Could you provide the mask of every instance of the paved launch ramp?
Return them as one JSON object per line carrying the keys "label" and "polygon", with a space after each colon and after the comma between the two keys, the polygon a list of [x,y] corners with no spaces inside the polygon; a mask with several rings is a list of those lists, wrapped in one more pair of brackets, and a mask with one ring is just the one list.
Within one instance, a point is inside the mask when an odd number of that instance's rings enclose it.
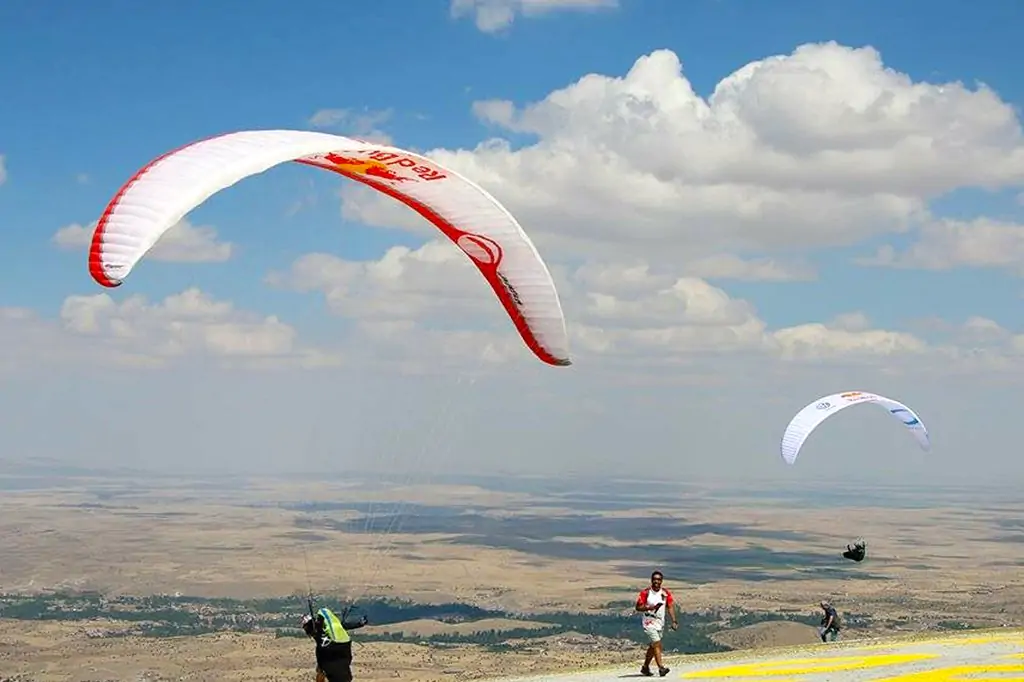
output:
{"label": "paved launch ramp", "polygon": [[[718,680],[729,682],[744,680],[764,682],[832,681],[839,682],[865,681],[882,682],[946,682],[976,680],[1024,681],[1024,630],[988,630],[948,636],[920,636],[898,639],[864,640],[795,647],[741,651],[718,654],[664,658],[671,671],[664,680]],[[623,679],[643,679],[638,670],[644,652],[638,645],[636,665],[629,668],[610,668],[567,674],[519,678],[536,682],[611,682]]]}

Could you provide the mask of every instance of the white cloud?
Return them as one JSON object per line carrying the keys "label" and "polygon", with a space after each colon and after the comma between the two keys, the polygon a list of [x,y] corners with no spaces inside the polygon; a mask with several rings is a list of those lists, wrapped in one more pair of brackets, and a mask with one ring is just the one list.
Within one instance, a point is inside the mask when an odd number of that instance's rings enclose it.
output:
{"label": "white cloud", "polygon": [[909,333],[874,329],[854,331],[848,329],[831,327],[820,323],[810,323],[778,330],[772,334],[772,339],[784,358],[790,359],[801,358],[808,359],[839,358],[853,356],[884,356],[925,353],[930,350],[925,342]]}
{"label": "white cloud", "polygon": [[[194,226],[186,220],[182,220],[167,231],[156,244],[146,257],[151,260],[182,263],[187,262],[224,262],[231,258],[233,251],[233,243],[219,241],[215,228],[204,226]],[[52,242],[59,248],[67,250],[88,248],[96,224],[95,222],[86,227],[77,223],[60,228],[52,238]]]}
{"label": "white cloud", "polygon": [[372,226],[399,229],[429,238],[437,235],[437,228],[405,205],[382,195],[377,191],[356,183],[343,183],[339,192],[341,199],[341,215],[346,220]]}
{"label": "white cloud", "polygon": [[[545,253],[570,251],[591,256],[696,261],[744,251],[805,250],[854,244],[866,238],[906,230],[927,216],[929,199],[963,186],[1001,187],[1024,183],[1024,141],[1014,109],[984,85],[972,90],[958,83],[924,84],[885,67],[876,51],[827,43],[800,46],[794,53],[750,63],[721,80],[707,100],[695,94],[675,53],[663,49],[640,58],[623,78],[592,74],[523,108],[506,101],[478,102],[473,110],[488,123],[537,138],[519,149],[502,139],[491,139],[472,149],[434,149],[427,154],[474,179],[492,192],[517,215]],[[345,210],[371,224],[388,224],[389,213],[366,205],[390,201],[368,193],[347,193]]]}
{"label": "white cloud", "polygon": [[904,251],[900,252],[890,245],[881,246],[873,257],[857,259],[858,264],[866,265],[933,270],[946,270],[960,267],[991,268],[1006,268],[1024,276],[1024,225],[999,221],[986,218],[978,218],[970,221],[944,220],[930,221],[921,227],[918,239]]}
{"label": "white cloud", "polygon": [[732,254],[718,254],[700,259],[686,265],[685,270],[692,275],[708,279],[775,282],[792,281],[808,281],[816,279],[817,275],[813,268],[804,263],[782,263],[770,258],[761,258],[745,259]]}
{"label": "white cloud", "polygon": [[495,33],[512,25],[517,14],[532,18],[558,11],[569,10],[591,10],[615,8],[619,6],[618,0],[451,0],[450,11],[452,17],[457,18],[472,15],[479,30],[486,33]]}
{"label": "white cloud", "polygon": [[[334,292],[334,309],[356,320],[330,351],[304,345],[294,330],[276,318],[245,312],[192,288],[154,303],[135,295],[119,301],[106,294],[68,297],[56,321],[19,308],[0,309],[0,370],[8,371],[5,410],[10,426],[0,436],[4,451],[44,453],[96,465],[98,460],[143,466],[173,457],[176,465],[276,471],[368,469],[381,458],[381,466],[428,467],[435,472],[544,471],[614,465],[628,447],[633,467],[656,467],[667,447],[717,454],[698,468],[722,475],[774,473],[772,452],[784,421],[814,395],[850,385],[896,396],[917,408],[935,431],[937,448],[928,471],[964,472],[956,459],[942,461],[942,450],[977,447],[971,475],[1008,471],[994,444],[1014,436],[1012,423],[970,405],[982,395],[976,384],[986,377],[1019,377],[1024,364],[1024,337],[978,317],[948,329],[961,345],[929,345],[907,333],[874,329],[865,315],[853,312],[826,323],[770,330],[750,304],[698,279],[656,270],[641,263],[558,268],[578,363],[567,369],[545,367],[529,355],[485,285],[457,250],[434,245],[412,250],[395,249],[379,262],[349,262],[322,255],[299,259],[277,282]],[[852,428],[857,438],[847,441],[833,433],[827,459],[833,468],[857,454],[855,472],[891,474],[886,457],[899,461],[908,444],[891,438],[885,421],[852,416],[834,428]],[[144,382],[125,377],[126,369],[172,366],[177,371],[154,373]],[[227,372],[214,369],[304,367],[316,372]],[[443,302],[452,287],[463,287],[464,306]],[[957,369],[975,385],[941,379]],[[696,470],[685,461],[679,476],[692,477]],[[45,428],[60,414],[62,429]],[[463,318],[453,324],[445,304]]]}
{"label": "white cloud", "polygon": [[524,359],[528,353],[488,286],[458,248],[446,241],[431,241],[416,249],[400,246],[390,248],[379,260],[351,261],[326,253],[311,253],[296,259],[287,271],[270,273],[266,279],[272,286],[295,291],[321,293],[331,313],[355,320],[354,336],[348,340],[348,347],[359,349],[364,358],[368,351],[374,362],[387,362],[391,368],[407,372],[421,372],[427,364],[442,369],[444,359],[460,361],[475,356],[480,362],[493,363]]}
{"label": "white cloud", "polygon": [[0,153],[0,185],[4,184],[8,177],[5,160],[5,156]]}
{"label": "white cloud", "polygon": [[836,316],[828,325],[833,328],[850,332],[858,332],[867,330],[870,326],[870,321],[865,313],[859,311],[857,312],[844,313]]}
{"label": "white cloud", "polygon": [[1014,335],[996,322],[988,318],[977,316],[972,316],[965,321],[960,330],[960,338],[967,342],[980,343],[998,343],[1013,339]]}
{"label": "white cloud", "polygon": [[[661,362],[684,363],[688,357],[737,353],[791,361],[836,358],[846,360],[885,358],[896,354],[923,355],[943,352],[908,332],[873,329],[864,313],[844,314],[828,324],[812,323],[772,330],[748,301],[737,299],[700,278],[656,270],[642,261],[625,264],[590,262],[574,269],[556,268],[554,275],[563,303],[575,356],[600,363],[611,359],[648,365],[658,371]],[[419,248],[393,247],[378,261],[351,261],[327,254],[308,254],[296,260],[287,272],[272,273],[267,279],[273,285],[293,290],[322,293],[331,312],[356,320],[359,330],[422,358],[448,354],[463,357],[471,346],[493,348],[494,360],[525,359],[528,355],[487,285],[460,251],[446,241],[432,241]],[[451,344],[460,336],[465,345]]]}
{"label": "white cloud", "polygon": [[926,343],[909,333],[872,329],[862,314],[845,315],[830,324],[812,323],[771,330],[749,302],[730,297],[725,291],[695,277],[681,277],[670,282],[665,277],[649,279],[649,289],[641,292],[636,268],[629,284],[632,293],[614,293],[595,287],[595,280],[609,281],[591,270],[584,277],[590,286],[578,325],[582,326],[582,346],[598,353],[635,354],[648,361],[661,362],[667,355],[682,359],[690,353],[707,354],[745,353],[761,355],[786,360],[818,360],[823,358],[868,359],[898,354],[920,354],[934,352]]}
{"label": "white cloud", "polygon": [[[593,73],[527,107],[500,100],[474,103],[475,115],[496,127],[536,138],[518,149],[503,139],[491,139],[472,149],[434,149],[427,155],[460,171],[493,192],[520,219],[555,272],[577,354],[681,361],[689,354],[736,352],[787,360],[884,359],[896,354],[943,360],[960,353],[955,344],[935,345],[909,331],[875,329],[863,312],[773,329],[747,301],[735,299],[709,281],[804,281],[817,279],[816,269],[803,258],[816,249],[855,244],[866,238],[907,230],[931,219],[929,200],[961,186],[1003,187],[1024,184],[1024,139],[1014,109],[984,85],[971,89],[959,83],[925,84],[886,67],[875,50],[827,43],[800,46],[793,53],[749,63],[720,81],[708,99],[695,94],[675,54],[663,49],[640,58],[621,79]],[[397,329],[382,320],[398,313],[439,320],[455,310],[466,320],[488,308],[489,294],[454,249],[429,244],[423,249],[393,249],[381,263],[355,263],[319,256],[299,262],[290,277],[305,290],[322,290],[334,311],[378,320],[382,330]],[[433,239],[437,230],[397,202],[363,187],[342,191],[342,216],[369,225],[406,230]],[[1006,260],[1012,260],[1009,235],[989,236]],[[963,240],[960,259],[980,247]],[[462,300],[445,307],[454,290]]]}
{"label": "white cloud", "polygon": [[330,308],[338,314],[362,319],[408,319],[440,314],[448,318],[459,312],[479,310],[488,299],[475,270],[459,249],[448,242],[432,241],[416,249],[400,246],[390,248],[380,260],[356,262],[321,253],[308,254],[296,260],[287,273],[272,273],[268,278],[269,283],[299,291],[317,291],[323,293]]}
{"label": "white cloud", "polygon": [[349,110],[345,109],[322,109],[315,112],[308,120],[309,125],[318,128],[330,128],[344,123],[348,118]]}
{"label": "white cloud", "polygon": [[308,120],[309,125],[315,128],[332,129],[370,141],[385,144],[391,144],[391,137],[379,127],[390,119],[394,113],[391,109],[383,110],[373,110],[365,109],[361,111],[344,108],[329,108],[316,111]]}
{"label": "white cloud", "polygon": [[259,357],[290,355],[295,349],[295,330],[272,316],[262,318],[236,311],[230,302],[217,301],[197,289],[190,289],[171,296],[156,304],[149,304],[142,296],[133,296],[119,303],[106,293],[68,297],[61,306],[60,317],[66,329],[79,335],[97,336],[130,344],[144,343],[144,347],[156,357],[176,356],[196,351],[213,355]]}
{"label": "white cloud", "polygon": [[68,296],[63,302],[57,320],[46,320],[29,310],[18,308],[0,308],[0,324],[3,328],[3,339],[0,344],[9,369],[27,369],[43,360],[47,363],[63,361],[89,365],[94,363],[127,366],[164,366],[176,360],[212,358],[224,365],[265,366],[319,366],[339,362],[338,356],[300,344],[295,329],[273,316],[263,316],[236,309],[230,302],[217,300],[194,287],[154,303],[139,294],[118,301],[106,293]]}

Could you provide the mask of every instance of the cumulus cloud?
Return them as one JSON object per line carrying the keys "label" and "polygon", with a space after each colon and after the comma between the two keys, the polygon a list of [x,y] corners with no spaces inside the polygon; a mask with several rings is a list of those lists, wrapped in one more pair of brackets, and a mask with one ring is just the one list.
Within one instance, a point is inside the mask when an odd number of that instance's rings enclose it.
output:
{"label": "cumulus cloud", "polygon": [[618,0],[451,0],[450,11],[452,17],[457,18],[472,15],[478,30],[487,33],[496,33],[511,26],[518,14],[531,18],[562,10],[591,10],[615,8],[619,6]]}
{"label": "cumulus cloud", "polygon": [[441,314],[450,317],[465,310],[480,310],[488,298],[484,295],[486,286],[463,253],[450,243],[433,241],[416,249],[400,246],[390,248],[381,259],[372,261],[349,261],[330,254],[312,253],[296,259],[287,273],[272,273],[268,278],[269,283],[299,291],[316,291],[323,294],[330,308],[338,314],[363,319],[389,318],[402,319]]}
{"label": "cumulus cloud", "polygon": [[1024,276],[1024,225],[985,218],[978,218],[970,221],[950,220],[934,220],[921,227],[917,240],[905,250],[900,251],[889,245],[882,245],[872,257],[857,259],[858,264],[866,265],[933,270],[945,270],[962,267],[1007,269]]}
{"label": "cumulus cloud", "polygon": [[327,253],[310,253],[296,259],[286,271],[271,272],[265,280],[271,285],[286,290],[321,293],[331,313],[355,320],[355,337],[350,345],[372,348],[376,358],[393,364],[401,360],[403,370],[421,370],[423,359],[435,364],[439,360],[472,357],[492,364],[521,359],[528,353],[490,289],[462,252],[450,242],[431,241],[416,249],[401,246],[391,247],[379,260],[351,261]]}
{"label": "cumulus cloud", "polygon": [[783,263],[771,258],[756,258],[746,259],[734,254],[718,254],[696,260],[686,265],[685,270],[692,275],[708,279],[773,282],[796,281],[808,281],[816,279],[817,275],[813,267],[805,263]]}
{"label": "cumulus cloud", "polygon": [[231,356],[274,356],[287,355],[294,350],[295,331],[272,316],[261,318],[236,311],[230,302],[217,301],[197,289],[189,289],[155,304],[149,304],[142,296],[134,296],[118,303],[107,294],[69,296],[61,306],[60,316],[65,328],[77,334],[132,341],[143,341],[155,356],[173,356],[195,351]]}
{"label": "cumulus cloud", "polygon": [[317,111],[309,118],[308,124],[314,128],[327,129],[332,129],[370,141],[385,144],[391,144],[391,138],[387,133],[380,129],[380,126],[390,120],[393,114],[392,109],[380,110],[364,109],[360,111],[347,108],[325,108]]}
{"label": "cumulus cloud", "polygon": [[836,329],[852,332],[857,332],[867,330],[870,326],[870,321],[865,313],[858,311],[856,312],[843,313],[834,317],[829,326]]}
{"label": "cumulus cloud", "polygon": [[[566,314],[574,356],[595,361],[638,362],[651,366],[682,361],[691,356],[732,353],[788,361],[835,359],[870,361],[899,354],[924,356],[947,352],[907,332],[875,329],[862,312],[845,314],[828,323],[811,323],[772,330],[749,301],[738,299],[701,278],[656,269],[643,262],[621,263],[592,261],[574,268],[557,267],[554,274]],[[380,260],[350,261],[326,253],[308,254],[295,260],[288,271],[272,273],[267,280],[277,287],[323,294],[331,312],[355,320],[359,328],[375,340],[409,352],[463,355],[486,346],[495,362],[522,359],[528,355],[487,285],[461,252],[447,241],[432,241],[419,248],[393,247]]]}
{"label": "cumulus cloud", "polygon": [[63,302],[57,320],[48,320],[29,310],[20,308],[0,308],[0,324],[4,331],[0,343],[7,369],[26,369],[41,360],[83,363],[104,363],[121,366],[165,366],[177,360],[196,358],[212,358],[226,365],[263,366],[321,366],[338,362],[339,358],[324,351],[301,344],[294,329],[274,316],[263,316],[237,309],[231,302],[218,300],[194,287],[152,303],[139,294],[119,301],[106,293],[68,296]]}
{"label": "cumulus cloud", "polygon": [[397,229],[428,238],[436,237],[437,228],[405,205],[382,195],[377,191],[357,183],[343,183],[339,192],[341,199],[341,215],[345,220],[366,225],[385,228]]}
{"label": "cumulus cloud", "polygon": [[[182,220],[167,231],[156,244],[146,257],[150,260],[184,263],[213,262],[223,262],[230,259],[234,248],[232,243],[220,241],[216,229],[208,226],[194,226],[186,220]],[[88,248],[97,222],[94,222],[87,227],[76,223],[60,228],[51,240],[58,248],[67,250]]]}
{"label": "cumulus cloud", "polygon": [[785,359],[806,358],[815,359],[857,356],[887,356],[910,353],[923,353],[929,350],[928,344],[909,333],[875,329],[854,331],[844,328],[836,328],[820,323],[810,323],[778,330],[772,334],[772,340]]}
{"label": "cumulus cloud", "polygon": [[[1014,110],[988,88],[918,82],[885,66],[876,50],[823,43],[753,62],[722,79],[708,98],[696,95],[676,54],[664,49],[642,56],[623,77],[591,74],[526,106],[502,100],[475,103],[475,115],[494,128],[534,138],[522,147],[497,137],[470,149],[434,149],[427,154],[488,188],[519,217],[553,269],[569,324],[574,354],[615,360],[681,361],[690,355],[737,353],[788,361],[956,354],[956,344],[937,344],[906,329],[877,329],[862,311],[780,328],[765,320],[751,301],[732,296],[724,287],[729,281],[792,282],[816,279],[818,271],[803,259],[816,249],[850,244],[924,223],[921,243],[942,246],[887,257],[931,264],[977,262],[996,252],[1007,262],[1015,258],[1014,226],[972,226],[990,242],[962,235],[963,225],[938,223],[929,216],[929,200],[962,186],[1005,187],[1024,182],[1024,138]],[[330,312],[353,320],[356,332],[380,347],[391,344],[410,352],[486,345],[495,358],[522,357],[526,352],[493,295],[463,254],[417,214],[378,192],[354,185],[343,188],[342,216],[369,225],[409,230],[428,239],[422,247],[393,247],[377,260],[354,261],[323,253],[307,254],[266,279],[277,287],[322,294]],[[339,109],[318,111],[309,122],[315,126],[373,128],[387,116]],[[72,226],[59,238],[80,244],[83,227]],[[538,12],[541,6],[522,2],[514,10]],[[481,5],[462,3],[452,11],[470,12]]]}
{"label": "cumulus cloud", "polygon": [[[861,313],[843,316],[830,323],[811,323],[772,330],[750,302],[732,297],[725,291],[699,278],[652,276],[635,267],[626,273],[613,267],[607,274],[591,266],[575,278],[588,286],[581,289],[588,303],[582,307],[578,333],[583,347],[599,354],[637,354],[648,360],[662,361],[667,356],[683,357],[692,353],[706,354],[740,353],[761,355],[783,360],[818,360],[824,358],[869,359],[898,354],[921,354],[935,351],[910,333],[873,329]],[[628,286],[616,286],[621,281]]]}
{"label": "cumulus cloud", "polygon": [[[474,179],[493,193],[519,217],[541,247],[590,255],[695,260],[748,251],[809,250],[855,244],[866,238],[907,230],[928,217],[928,201],[953,189],[970,186],[994,188],[1024,184],[1024,137],[1014,109],[986,86],[918,82],[885,66],[877,50],[826,43],[803,45],[792,53],[751,62],[721,80],[707,99],[696,95],[676,54],[664,49],[642,56],[622,78],[593,73],[524,107],[508,101],[477,102],[476,115],[499,130],[532,136],[534,141],[519,147],[497,136],[469,149],[434,149],[428,155]],[[383,224],[393,213],[367,205],[387,201],[368,192],[345,195],[345,211],[372,224]]]}
{"label": "cumulus cloud", "polygon": [[[1013,339],[1015,335],[995,321],[981,316],[971,316],[966,320],[958,331],[961,339],[965,342],[978,344],[999,343]],[[1014,345],[1019,345],[1019,341],[1014,341]],[[1024,341],[1024,334],[1020,338]]]}
{"label": "cumulus cloud", "polygon": [[[768,354],[782,360],[957,355],[956,345],[933,345],[909,331],[875,329],[861,311],[783,328],[771,328],[749,302],[733,298],[711,281],[805,281],[817,278],[816,268],[803,258],[818,249],[848,245],[923,225],[921,244],[904,257],[883,249],[875,261],[928,263],[932,268],[983,262],[1019,263],[1015,226],[976,220],[969,235],[964,225],[934,220],[929,201],[959,187],[1007,188],[1024,183],[1024,137],[1014,109],[986,86],[918,82],[885,66],[876,50],[823,43],[753,62],[722,79],[707,99],[696,95],[675,53],[662,49],[640,58],[622,78],[593,74],[526,106],[501,99],[474,103],[474,114],[487,125],[534,139],[519,147],[497,137],[469,149],[433,149],[428,155],[476,180],[517,215],[555,270],[577,352],[619,356],[662,357],[725,351]],[[342,213],[347,220],[434,236],[434,228],[396,202],[362,187],[342,192]],[[423,255],[408,249],[388,255],[417,263],[416,279],[409,278],[407,304],[422,308],[417,291],[438,310],[444,291],[426,286]],[[315,288],[337,301],[352,289],[319,283]],[[346,273],[382,267],[377,264],[333,264]],[[459,286],[473,287],[473,273],[467,270]],[[387,301],[369,307],[381,312],[395,308]],[[397,292],[401,286],[390,279],[386,291]],[[400,267],[388,273],[405,278]]]}

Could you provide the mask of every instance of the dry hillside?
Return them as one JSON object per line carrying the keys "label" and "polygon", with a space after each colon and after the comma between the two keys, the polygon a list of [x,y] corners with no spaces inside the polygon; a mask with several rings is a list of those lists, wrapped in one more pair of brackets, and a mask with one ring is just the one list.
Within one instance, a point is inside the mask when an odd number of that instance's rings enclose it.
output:
{"label": "dry hillside", "polygon": [[812,644],[820,641],[816,627],[793,622],[775,621],[754,624],[736,629],[722,631],[711,636],[716,642],[734,649],[750,649],[808,644]]}

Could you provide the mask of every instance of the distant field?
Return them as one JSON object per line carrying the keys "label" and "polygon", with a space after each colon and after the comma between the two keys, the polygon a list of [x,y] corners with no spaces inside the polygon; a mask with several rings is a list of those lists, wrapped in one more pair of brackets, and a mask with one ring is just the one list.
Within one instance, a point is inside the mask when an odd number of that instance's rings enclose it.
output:
{"label": "distant field", "polygon": [[491,618],[469,622],[453,623],[445,623],[434,620],[418,619],[379,627],[376,631],[382,634],[401,633],[407,636],[422,636],[427,637],[439,635],[465,635],[493,630],[503,632],[520,629],[540,629],[552,627],[550,623]]}
{"label": "distant field", "polygon": [[[886,491],[887,506],[868,506],[863,495],[830,494],[826,503],[768,491],[615,484],[580,494],[551,482],[518,485],[504,480],[490,488],[478,481],[376,488],[345,483],[258,480],[229,483],[94,477],[54,480],[36,478],[0,479],[0,547],[0,592],[30,594],[45,590],[91,590],[110,595],[179,594],[210,598],[284,598],[282,618],[297,620],[310,587],[332,604],[360,598],[402,597],[424,605],[456,602],[524,617],[472,623],[414,619],[378,631],[412,637],[459,636],[484,630],[541,628],[543,614],[578,612],[630,619],[632,600],[654,567],[663,570],[682,607],[693,614],[744,611],[813,621],[819,598],[832,597],[849,624],[851,636],[1024,623],[1024,584],[1017,575],[1024,532],[1018,506],[994,494],[973,505],[965,491]],[[736,631],[746,625],[741,618],[714,639],[741,646],[805,635],[803,624],[770,623]],[[838,554],[849,538],[840,532],[867,537],[870,557],[861,565],[845,561]],[[49,636],[45,622],[35,644],[21,641],[12,627],[0,644],[4,651],[31,652]],[[213,655],[228,634],[195,637],[195,656]],[[614,649],[613,644],[560,638],[540,647]],[[121,652],[135,646],[129,637],[102,643]],[[280,643],[288,651],[307,656],[300,642]],[[373,642],[364,651],[394,651],[387,642]],[[442,665],[436,651],[424,671]],[[52,666],[71,665],[55,652]],[[835,507],[843,500],[860,502],[862,506]],[[258,638],[260,651],[278,648]],[[381,665],[396,665],[382,652]]]}

